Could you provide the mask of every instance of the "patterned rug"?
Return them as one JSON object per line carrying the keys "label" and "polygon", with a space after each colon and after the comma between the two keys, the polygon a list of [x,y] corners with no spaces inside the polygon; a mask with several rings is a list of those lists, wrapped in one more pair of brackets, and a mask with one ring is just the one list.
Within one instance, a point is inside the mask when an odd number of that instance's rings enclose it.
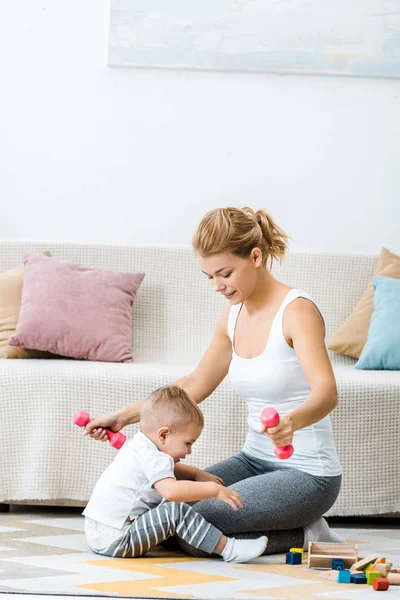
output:
{"label": "patterned rug", "polygon": [[[140,559],[112,559],[92,554],[86,545],[83,532],[83,518],[75,514],[70,516],[50,516],[8,513],[0,515],[0,593],[76,595],[153,598],[236,599],[264,598],[270,600],[365,600],[376,597],[372,586],[336,583],[321,578],[319,571],[307,569],[307,554],[302,565],[286,565],[284,554],[262,557],[248,565],[231,565],[217,559],[197,559],[161,549]],[[400,565],[400,529],[339,529],[347,543],[359,543],[359,553],[361,557],[374,552],[396,565]],[[389,599],[400,598],[400,586],[388,589]]]}

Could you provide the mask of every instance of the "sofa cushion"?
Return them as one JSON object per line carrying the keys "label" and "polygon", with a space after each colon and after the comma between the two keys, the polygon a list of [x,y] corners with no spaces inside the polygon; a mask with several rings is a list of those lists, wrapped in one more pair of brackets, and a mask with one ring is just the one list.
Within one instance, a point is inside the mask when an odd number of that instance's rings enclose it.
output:
{"label": "sofa cushion", "polygon": [[371,319],[367,342],[363,349],[359,360],[355,366],[358,369],[375,369],[400,370],[400,279],[386,277],[374,276],[372,280],[374,291],[374,310]]}
{"label": "sofa cushion", "polygon": [[[9,358],[50,358],[52,354],[38,350],[29,350],[24,348],[8,346],[8,340],[15,331],[18,322],[24,278],[24,268],[22,264],[0,274],[0,359]],[[50,255],[46,251],[45,255]]]}
{"label": "sofa cushion", "polygon": [[24,262],[25,275],[19,320],[15,333],[9,339],[8,345],[48,351],[70,358],[115,362],[132,362],[132,304],[137,291],[144,277],[143,273],[125,273],[103,269],[86,268],[74,263],[60,261],[37,254],[26,255]]}
{"label": "sofa cushion", "polygon": [[[367,340],[370,321],[373,310],[373,298],[374,292],[371,282],[352,312],[332,336],[329,341],[328,348],[339,354],[347,355],[355,358],[359,358]],[[383,247],[375,267],[374,275],[400,278],[400,257]]]}

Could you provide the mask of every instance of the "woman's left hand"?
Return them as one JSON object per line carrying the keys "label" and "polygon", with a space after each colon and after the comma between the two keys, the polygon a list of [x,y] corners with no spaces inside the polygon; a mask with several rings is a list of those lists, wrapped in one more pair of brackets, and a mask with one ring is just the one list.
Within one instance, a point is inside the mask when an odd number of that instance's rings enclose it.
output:
{"label": "woman's left hand", "polygon": [[219,485],[224,485],[224,483],[222,479],[217,476],[211,474],[207,472],[200,470],[198,470],[195,477],[195,481],[202,482],[213,482],[218,484]]}
{"label": "woman's left hand", "polygon": [[293,426],[292,421],[289,415],[281,416],[280,421],[278,425],[274,427],[268,428],[262,425],[260,429],[260,433],[267,435],[275,447],[276,446],[280,447],[285,446],[292,444],[293,440]]}

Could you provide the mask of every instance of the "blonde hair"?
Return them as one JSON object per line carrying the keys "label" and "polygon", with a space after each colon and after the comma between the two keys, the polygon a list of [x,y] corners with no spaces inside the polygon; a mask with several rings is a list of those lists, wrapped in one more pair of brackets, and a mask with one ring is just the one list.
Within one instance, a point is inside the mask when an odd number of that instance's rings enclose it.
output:
{"label": "blonde hair", "polygon": [[140,419],[141,427],[148,430],[157,427],[164,426],[180,428],[192,424],[203,429],[204,423],[203,413],[198,406],[188,395],[183,389],[175,385],[169,385],[156,390],[142,403],[140,411]]}
{"label": "blonde hair", "polygon": [[274,259],[281,261],[287,249],[289,237],[273,220],[265,210],[254,210],[248,207],[240,209],[232,207],[213,209],[204,216],[196,229],[193,238],[193,249],[203,257],[228,252],[243,258],[248,258],[253,248],[257,247],[261,249],[264,266],[270,260],[272,265]]}

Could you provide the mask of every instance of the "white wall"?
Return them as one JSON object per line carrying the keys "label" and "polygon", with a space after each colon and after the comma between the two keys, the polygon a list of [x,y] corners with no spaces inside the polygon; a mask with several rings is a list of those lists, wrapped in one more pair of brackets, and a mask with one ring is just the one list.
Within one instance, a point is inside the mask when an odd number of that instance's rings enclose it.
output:
{"label": "white wall", "polygon": [[289,76],[155,70],[114,69],[107,66],[109,0],[3,0],[0,4],[0,237],[175,243],[189,244],[192,230],[203,214],[212,207],[232,205],[268,208],[276,220],[295,240],[294,248],[378,253],[382,244],[400,254],[400,80],[314,76]]}

